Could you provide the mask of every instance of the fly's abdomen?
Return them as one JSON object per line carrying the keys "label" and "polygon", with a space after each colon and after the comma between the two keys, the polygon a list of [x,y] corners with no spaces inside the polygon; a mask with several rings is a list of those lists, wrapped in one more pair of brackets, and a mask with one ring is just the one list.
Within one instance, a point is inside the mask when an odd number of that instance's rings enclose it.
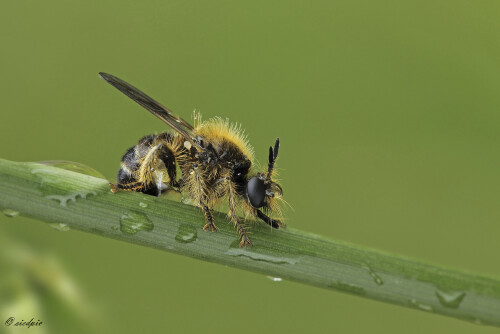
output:
{"label": "fly's abdomen", "polygon": [[136,158],[135,146],[129,148],[123,156],[121,163],[121,167],[118,172],[117,179],[118,183],[123,185],[132,183],[137,181],[134,176],[139,164],[139,159]]}
{"label": "fly's abdomen", "polygon": [[152,195],[159,195],[166,186],[164,183],[168,183],[172,186],[177,186],[176,178],[175,155],[172,149],[174,137],[171,133],[163,133],[159,135],[148,135],[139,140],[138,144],[128,149],[122,158],[121,167],[118,172],[117,179],[118,183],[117,187],[120,189],[141,192]]}

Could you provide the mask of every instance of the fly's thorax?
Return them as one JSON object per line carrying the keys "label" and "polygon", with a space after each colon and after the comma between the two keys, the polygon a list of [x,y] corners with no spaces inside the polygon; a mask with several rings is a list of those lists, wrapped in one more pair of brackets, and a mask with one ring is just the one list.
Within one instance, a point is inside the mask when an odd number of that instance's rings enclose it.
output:
{"label": "fly's thorax", "polygon": [[198,125],[195,129],[195,133],[202,138],[211,143],[216,147],[218,143],[220,150],[227,150],[226,144],[231,144],[227,146],[235,146],[237,150],[251,161],[253,161],[253,149],[249,143],[246,135],[240,125],[235,123],[231,124],[228,119],[223,119],[219,117],[215,117]]}

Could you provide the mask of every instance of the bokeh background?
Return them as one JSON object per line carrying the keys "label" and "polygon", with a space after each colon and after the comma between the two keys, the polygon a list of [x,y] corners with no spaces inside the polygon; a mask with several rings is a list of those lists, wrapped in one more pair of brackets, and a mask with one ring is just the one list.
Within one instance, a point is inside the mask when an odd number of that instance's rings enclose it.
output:
{"label": "bokeh background", "polygon": [[[267,149],[277,135],[282,139],[279,164],[285,196],[295,209],[287,212],[289,226],[438,264],[498,277],[500,273],[500,26],[498,1],[218,1],[95,1],[3,1],[0,12],[0,157],[18,161],[65,160],[82,162],[114,180],[122,153],[142,135],[166,130],[163,124],[96,76],[99,71],[109,72],[131,82],[188,120],[195,107],[207,118],[219,115],[243,123],[261,163],[265,163]],[[38,318],[46,323],[30,331],[39,333],[136,332],[261,333],[337,332],[342,333],[494,333],[496,329],[289,282],[274,282],[264,276],[75,231],[57,231],[44,223],[20,217],[12,218],[1,216],[0,221],[0,332],[13,329],[2,326],[8,316]]]}

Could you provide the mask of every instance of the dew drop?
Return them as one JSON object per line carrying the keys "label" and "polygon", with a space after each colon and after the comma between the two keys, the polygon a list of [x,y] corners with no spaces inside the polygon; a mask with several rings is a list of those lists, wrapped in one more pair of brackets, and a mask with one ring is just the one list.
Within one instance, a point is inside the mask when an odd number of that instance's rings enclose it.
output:
{"label": "dew drop", "polygon": [[410,302],[410,304],[420,309],[425,311],[432,312],[433,310],[432,306],[424,304],[423,304],[419,302],[415,299],[411,299]]}
{"label": "dew drop", "polygon": [[76,199],[79,197],[83,199],[86,199],[88,195],[96,195],[96,192],[92,191],[83,191],[79,192],[73,192],[63,195],[49,195],[45,196],[45,198],[53,200],[59,201],[61,206],[66,207],[68,202],[70,201],[72,202],[76,202]]}
{"label": "dew drop", "polygon": [[239,241],[231,245],[230,249],[224,253],[231,256],[241,257],[245,257],[255,261],[259,261],[277,264],[295,264],[301,261],[297,258],[283,257],[269,254],[265,249],[260,249],[257,245],[252,246],[251,250],[246,248],[239,248]]}
{"label": "dew drop", "polygon": [[362,287],[357,285],[346,283],[340,281],[336,281],[329,284],[328,285],[329,288],[331,288],[353,294],[360,295],[365,295],[366,293],[365,289]]}
{"label": "dew drop", "polygon": [[144,214],[132,212],[128,212],[121,216],[120,221],[120,228],[121,232],[128,234],[134,234],[140,231],[150,231],[154,229],[154,225]]}
{"label": "dew drop", "polygon": [[178,231],[175,237],[175,241],[182,243],[190,243],[197,240],[197,232],[195,228],[189,225],[185,224],[181,224],[178,229]]}
{"label": "dew drop", "polygon": [[449,308],[455,309],[459,307],[466,294],[465,292],[445,292],[440,290],[436,290],[436,295],[441,305],[442,305]]}
{"label": "dew drop", "polygon": [[141,202],[140,201],[139,206],[143,208],[147,208],[149,206],[145,203]]}
{"label": "dew drop", "polygon": [[14,210],[9,209],[5,209],[4,211],[3,209],[3,214],[6,216],[10,218],[14,218],[18,216],[19,214],[19,212]]}
{"label": "dew drop", "polygon": [[48,161],[42,161],[38,163],[59,168],[72,171],[91,176],[104,179],[106,178],[99,172],[93,168],[78,162],[74,162],[61,160],[52,160]]}
{"label": "dew drop", "polygon": [[51,223],[48,225],[55,229],[62,232],[69,231],[70,229],[70,228],[67,224],[61,223]]}
{"label": "dew drop", "polygon": [[195,201],[192,199],[188,197],[182,197],[181,199],[181,203],[188,205],[194,205]]}
{"label": "dew drop", "polygon": [[265,276],[269,279],[274,282],[282,282],[283,280],[283,279],[279,277]]}
{"label": "dew drop", "polygon": [[363,267],[368,271],[370,275],[373,279],[376,284],[378,285],[382,285],[384,283],[382,279],[380,277],[373,269],[366,265]]}
{"label": "dew drop", "polygon": [[45,168],[38,166],[35,168],[30,169],[31,174],[36,175],[40,180],[40,187],[42,187],[48,183],[49,184],[54,183],[58,176],[58,174],[56,170]]}

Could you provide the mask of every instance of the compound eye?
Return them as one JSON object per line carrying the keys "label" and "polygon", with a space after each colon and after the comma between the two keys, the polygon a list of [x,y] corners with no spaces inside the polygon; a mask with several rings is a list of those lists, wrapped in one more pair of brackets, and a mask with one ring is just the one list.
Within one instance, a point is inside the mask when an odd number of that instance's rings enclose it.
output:
{"label": "compound eye", "polygon": [[265,201],[265,198],[266,188],[263,180],[257,177],[252,177],[249,181],[247,185],[247,189],[248,197],[252,206],[255,208],[259,208],[263,206]]}

